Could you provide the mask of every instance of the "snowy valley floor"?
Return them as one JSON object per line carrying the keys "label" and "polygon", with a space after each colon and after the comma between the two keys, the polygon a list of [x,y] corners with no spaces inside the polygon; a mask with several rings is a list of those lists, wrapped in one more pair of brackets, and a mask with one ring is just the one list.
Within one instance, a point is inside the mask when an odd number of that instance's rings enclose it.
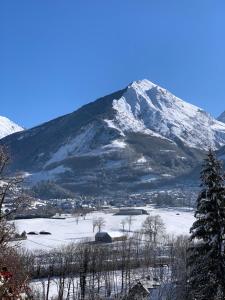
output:
{"label": "snowy valley floor", "polygon": [[[28,238],[20,243],[22,247],[31,250],[50,250],[56,247],[68,244],[72,242],[80,242],[83,240],[88,239],[93,240],[95,235],[93,232],[92,225],[93,219],[100,217],[104,218],[105,222],[105,226],[103,230],[114,236],[121,234],[122,230],[121,221],[127,218],[127,216],[117,216],[112,212],[102,212],[95,212],[87,215],[85,220],[81,217],[78,223],[74,217],[69,216],[65,219],[43,219],[45,218],[16,220],[15,223],[16,227],[19,232],[25,231],[28,232],[32,231],[39,232],[43,230],[51,233],[51,235],[28,235]],[[153,206],[141,207],[147,210],[150,215],[160,215],[164,222],[168,234],[172,235],[189,234],[189,230],[194,220],[193,211],[187,208],[154,208]],[[134,232],[140,230],[143,222],[146,219],[147,215],[133,216],[133,222],[130,230]],[[127,223],[124,230],[128,230],[128,225]]]}

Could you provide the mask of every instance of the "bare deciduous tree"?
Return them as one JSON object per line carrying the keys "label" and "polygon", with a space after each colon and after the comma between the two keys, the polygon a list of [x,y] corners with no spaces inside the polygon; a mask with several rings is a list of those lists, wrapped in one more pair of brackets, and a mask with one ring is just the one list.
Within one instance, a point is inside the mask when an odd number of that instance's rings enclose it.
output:
{"label": "bare deciduous tree", "polygon": [[[10,162],[10,157],[5,147],[1,146],[0,147],[0,220],[4,219],[8,217],[27,204],[28,204],[28,197],[25,196],[22,189],[21,185],[23,181],[23,177],[19,175],[14,176],[10,176],[8,173],[8,166]],[[6,202],[7,201],[9,205],[10,203],[10,209],[5,209],[4,206]]]}
{"label": "bare deciduous tree", "polygon": [[74,212],[73,215],[75,217],[76,223],[77,225],[79,223],[80,215],[80,213],[78,212]]}
{"label": "bare deciduous tree", "polygon": [[120,223],[122,227],[122,231],[124,232],[125,230],[125,226],[127,222],[126,218],[125,220],[124,218],[123,221],[122,219]]}
{"label": "bare deciduous tree", "polygon": [[128,224],[128,231],[131,232],[131,227],[135,219],[134,218],[131,214],[130,216],[128,216],[126,220]]}
{"label": "bare deciduous tree", "polygon": [[102,232],[101,231],[104,227],[106,223],[104,218],[102,217],[100,217],[96,219],[96,225],[98,229],[98,232]]}
{"label": "bare deciduous tree", "polygon": [[162,236],[165,232],[165,227],[164,223],[162,219],[159,215],[155,215],[157,216],[148,216],[144,222],[143,221],[142,229],[144,234],[148,237],[150,242],[152,242],[156,243],[158,237],[162,237]]}
{"label": "bare deciduous tree", "polygon": [[93,218],[92,223],[92,228],[94,234],[95,229],[97,226],[97,219],[95,218]]}

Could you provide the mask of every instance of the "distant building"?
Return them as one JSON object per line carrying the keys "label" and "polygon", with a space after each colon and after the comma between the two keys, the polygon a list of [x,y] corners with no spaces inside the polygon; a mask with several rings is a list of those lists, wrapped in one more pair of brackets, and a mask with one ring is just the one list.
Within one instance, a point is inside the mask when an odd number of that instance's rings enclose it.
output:
{"label": "distant building", "polygon": [[51,235],[51,233],[43,230],[38,233],[41,235]]}
{"label": "distant building", "polygon": [[124,241],[128,238],[127,237],[126,235],[121,235],[121,233],[117,232],[108,233],[106,232],[97,232],[95,236],[95,242],[100,243],[106,243],[119,242]]}
{"label": "distant building", "polygon": [[97,234],[96,232],[95,238],[95,242],[100,243],[112,243],[113,240],[111,236],[106,232],[98,232]]}
{"label": "distant building", "polygon": [[120,209],[115,215],[148,215],[148,212],[146,210],[142,209],[125,208]]}

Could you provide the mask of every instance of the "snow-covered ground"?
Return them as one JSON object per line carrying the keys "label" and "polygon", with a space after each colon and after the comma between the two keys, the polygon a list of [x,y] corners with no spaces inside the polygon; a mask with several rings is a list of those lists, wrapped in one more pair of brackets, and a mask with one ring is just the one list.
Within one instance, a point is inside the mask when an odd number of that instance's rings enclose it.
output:
{"label": "snow-covered ground", "polygon": [[[65,245],[71,242],[79,242],[85,239],[94,239],[95,232],[93,234],[92,223],[94,218],[103,217],[105,220],[105,226],[103,230],[108,232],[113,236],[120,235],[122,230],[121,221],[127,218],[126,216],[117,216],[112,212],[94,212],[86,216],[86,219],[80,218],[78,224],[76,218],[70,216],[65,219],[45,219],[41,218],[35,219],[31,219],[15,220],[16,229],[20,232],[24,231],[28,232],[33,231],[39,232],[43,230],[50,232],[52,235],[28,235],[27,240],[21,242],[21,246],[31,250],[42,249],[49,250],[59,246]],[[148,206],[149,207],[144,207],[150,215],[160,215],[164,221],[167,233],[175,235],[184,234],[188,234],[194,219],[193,212],[192,210],[177,208],[178,209],[170,208],[155,208]],[[131,231],[136,231],[140,229],[143,222],[146,219],[147,215],[133,216],[133,222],[131,226]],[[128,229],[128,225],[127,223],[124,230]]]}

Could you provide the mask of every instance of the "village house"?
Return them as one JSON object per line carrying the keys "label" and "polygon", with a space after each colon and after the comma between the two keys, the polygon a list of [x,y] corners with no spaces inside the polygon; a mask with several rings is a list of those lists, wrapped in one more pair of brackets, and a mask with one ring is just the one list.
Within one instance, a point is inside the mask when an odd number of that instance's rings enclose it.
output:
{"label": "village house", "polygon": [[[139,281],[133,285],[130,289],[128,293],[123,299],[124,300],[150,300],[159,299],[155,296],[157,296],[160,286],[160,284],[157,279],[152,280],[148,280],[144,279],[146,280]],[[162,298],[163,300],[167,298]]]}
{"label": "village house", "polygon": [[128,238],[124,235],[122,235],[118,232],[109,233],[105,232],[97,232],[95,236],[95,242],[98,243],[107,243],[118,242],[126,240]]}
{"label": "village house", "polygon": [[95,242],[100,243],[112,243],[112,237],[106,232],[97,232],[95,236]]}

